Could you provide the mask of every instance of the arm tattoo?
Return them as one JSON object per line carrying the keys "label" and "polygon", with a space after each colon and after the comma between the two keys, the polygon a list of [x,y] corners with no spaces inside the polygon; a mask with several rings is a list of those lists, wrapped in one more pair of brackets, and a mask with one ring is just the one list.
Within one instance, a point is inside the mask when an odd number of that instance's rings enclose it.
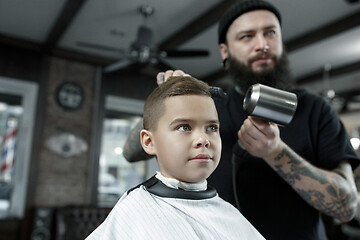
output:
{"label": "arm tattoo", "polygon": [[[318,170],[308,162],[304,161],[301,157],[285,148],[274,160],[275,164],[274,169],[289,185],[293,187],[298,194],[307,202],[315,208],[319,210],[323,213],[339,219],[351,215],[352,211],[348,203],[355,200],[353,195],[343,190],[344,180],[342,179],[343,173],[339,170],[334,171],[338,175],[327,175],[322,171]],[[303,183],[308,180],[313,181],[315,186],[308,185],[308,188]]]}

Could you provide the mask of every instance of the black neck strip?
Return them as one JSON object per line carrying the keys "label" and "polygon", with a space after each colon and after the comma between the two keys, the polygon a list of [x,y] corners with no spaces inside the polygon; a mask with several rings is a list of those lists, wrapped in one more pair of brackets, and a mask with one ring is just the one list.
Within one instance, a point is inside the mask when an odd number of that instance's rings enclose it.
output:
{"label": "black neck strip", "polygon": [[217,193],[215,189],[209,186],[206,190],[202,191],[188,191],[181,189],[175,189],[167,186],[154,176],[149,179],[140,185],[144,185],[147,190],[148,191],[153,194],[161,197],[174,198],[197,200],[208,199],[214,197]]}

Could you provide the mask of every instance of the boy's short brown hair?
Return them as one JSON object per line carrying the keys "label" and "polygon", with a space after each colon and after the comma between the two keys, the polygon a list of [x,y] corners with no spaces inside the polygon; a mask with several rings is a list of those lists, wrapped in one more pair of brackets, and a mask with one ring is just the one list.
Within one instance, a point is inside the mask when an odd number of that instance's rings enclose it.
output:
{"label": "boy's short brown hair", "polygon": [[160,117],[164,114],[165,110],[165,106],[164,102],[167,98],[175,96],[190,95],[201,95],[211,97],[210,87],[206,83],[195,78],[190,76],[178,76],[174,77],[170,77],[167,81],[156,88],[148,97],[146,101],[144,106],[143,125],[144,129],[154,131],[157,129],[157,124]]}

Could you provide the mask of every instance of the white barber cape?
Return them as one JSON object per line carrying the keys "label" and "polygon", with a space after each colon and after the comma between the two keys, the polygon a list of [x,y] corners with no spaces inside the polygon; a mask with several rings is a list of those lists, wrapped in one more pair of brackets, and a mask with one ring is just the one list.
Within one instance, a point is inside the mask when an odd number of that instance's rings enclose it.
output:
{"label": "white barber cape", "polygon": [[197,239],[208,240],[215,239],[213,240],[247,239],[251,240],[264,239],[261,235],[245,218],[237,209],[227,202],[220,198],[214,189],[202,191],[187,191],[180,189],[176,189],[174,182],[164,181],[164,177],[158,173],[157,175],[136,188],[124,194],[114,207],[104,222],[87,237],[86,240],[98,240],[133,239],[144,240],[149,239],[164,240],[176,239],[183,240],[193,240]]}

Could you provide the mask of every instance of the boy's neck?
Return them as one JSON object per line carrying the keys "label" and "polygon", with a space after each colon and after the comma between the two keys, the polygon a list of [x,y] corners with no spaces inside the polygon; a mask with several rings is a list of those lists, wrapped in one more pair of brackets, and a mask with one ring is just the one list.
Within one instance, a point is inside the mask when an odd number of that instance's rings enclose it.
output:
{"label": "boy's neck", "polygon": [[165,177],[160,173],[162,172],[157,172],[155,176],[162,182],[167,186],[173,188],[178,189],[180,188],[187,191],[203,191],[207,189],[207,182],[205,179],[203,182],[199,183],[188,183],[182,182],[176,179],[172,178]]}

